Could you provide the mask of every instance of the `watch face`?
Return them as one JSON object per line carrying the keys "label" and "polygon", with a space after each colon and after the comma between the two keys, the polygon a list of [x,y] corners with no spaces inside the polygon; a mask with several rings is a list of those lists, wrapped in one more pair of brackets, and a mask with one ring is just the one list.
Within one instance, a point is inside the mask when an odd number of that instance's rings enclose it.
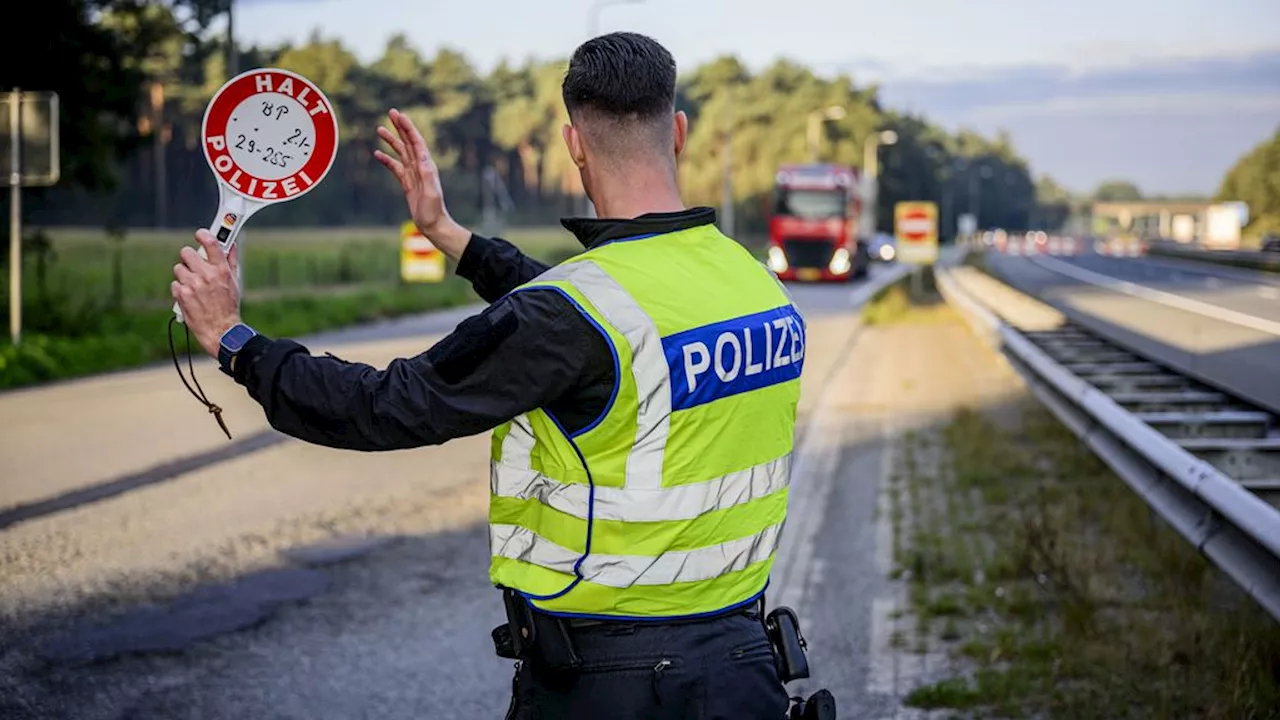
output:
{"label": "watch face", "polygon": [[239,351],[249,339],[253,337],[256,333],[248,327],[242,324],[237,324],[228,330],[221,339],[221,345],[227,350],[234,353]]}

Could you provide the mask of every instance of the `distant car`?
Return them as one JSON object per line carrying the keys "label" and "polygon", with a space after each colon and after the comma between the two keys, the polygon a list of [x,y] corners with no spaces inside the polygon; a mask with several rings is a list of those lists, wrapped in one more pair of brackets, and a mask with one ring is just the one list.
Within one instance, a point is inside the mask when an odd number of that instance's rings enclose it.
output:
{"label": "distant car", "polygon": [[896,259],[897,254],[896,249],[896,239],[891,235],[883,233],[877,233],[867,242],[867,251],[869,258],[873,261],[891,262]]}
{"label": "distant car", "polygon": [[1280,237],[1276,236],[1265,236],[1260,249],[1264,252],[1269,252],[1280,253]]}

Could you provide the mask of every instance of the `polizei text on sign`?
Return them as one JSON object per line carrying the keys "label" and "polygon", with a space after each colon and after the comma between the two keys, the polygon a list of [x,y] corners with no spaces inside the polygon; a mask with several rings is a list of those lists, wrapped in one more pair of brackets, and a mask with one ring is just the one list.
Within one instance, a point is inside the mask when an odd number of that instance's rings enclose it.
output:
{"label": "polizei text on sign", "polygon": [[321,181],[331,167],[337,148],[337,124],[330,105],[322,92],[306,79],[286,71],[271,69],[245,73],[228,82],[210,104],[205,116],[203,134],[206,158],[217,176],[234,192],[247,198],[267,202],[291,199],[305,193]]}

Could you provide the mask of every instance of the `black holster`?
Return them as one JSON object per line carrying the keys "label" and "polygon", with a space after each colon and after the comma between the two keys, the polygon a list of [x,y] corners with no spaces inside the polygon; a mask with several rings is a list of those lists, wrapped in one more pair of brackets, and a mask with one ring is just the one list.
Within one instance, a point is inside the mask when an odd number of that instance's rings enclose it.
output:
{"label": "black holster", "polygon": [[508,588],[501,588],[508,622],[493,629],[492,634],[496,654],[500,657],[533,662],[544,670],[559,674],[576,672],[582,664],[565,619],[537,611],[520,593]]}
{"label": "black holster", "polygon": [[831,693],[824,688],[814,693],[808,700],[801,701],[797,697],[789,713],[788,720],[837,720],[835,700]]}
{"label": "black holster", "polygon": [[767,614],[764,624],[767,636],[773,649],[780,677],[784,683],[809,677],[809,668],[806,655],[807,643],[800,631],[798,618],[791,608],[780,606]]}
{"label": "black holster", "polygon": [[[808,645],[800,629],[799,620],[795,612],[789,607],[779,606],[764,616],[763,624],[774,654],[779,676],[783,683],[810,677],[810,671],[806,653]],[[819,689],[807,701],[795,696],[793,702],[787,720],[836,720],[836,707],[833,695],[827,689]]]}

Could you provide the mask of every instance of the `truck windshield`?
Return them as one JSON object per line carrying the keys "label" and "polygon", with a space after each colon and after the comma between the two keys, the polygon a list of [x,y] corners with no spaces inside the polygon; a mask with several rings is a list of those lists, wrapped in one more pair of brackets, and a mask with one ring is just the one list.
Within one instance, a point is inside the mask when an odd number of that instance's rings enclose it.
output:
{"label": "truck windshield", "polygon": [[845,196],[843,189],[809,189],[777,188],[774,214],[790,216],[806,219],[824,219],[843,216],[845,212]]}

